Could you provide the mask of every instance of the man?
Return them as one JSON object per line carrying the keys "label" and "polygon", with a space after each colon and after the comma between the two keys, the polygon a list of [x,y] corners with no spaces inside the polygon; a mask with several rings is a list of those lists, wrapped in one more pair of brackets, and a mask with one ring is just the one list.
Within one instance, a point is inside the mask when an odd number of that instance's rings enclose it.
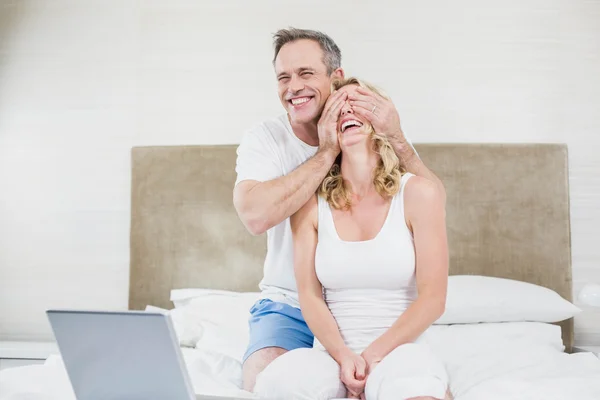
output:
{"label": "man", "polygon": [[294,275],[292,235],[288,218],[303,206],[315,192],[340,152],[336,131],[338,115],[343,104],[348,100],[358,115],[370,121],[375,130],[385,134],[409,172],[425,177],[435,182],[444,192],[442,183],[421,161],[402,131],[398,114],[393,104],[369,91],[361,89],[357,96],[348,99],[341,92],[330,94],[332,80],[344,77],[339,48],[329,36],[317,31],[298,29],[279,30],[274,36],[274,68],[278,83],[278,94],[286,113],[277,118],[266,121],[246,133],[240,142],[236,167],[237,179],[233,194],[234,205],[242,222],[252,234],[257,235],[267,232],[267,254],[260,288],[262,292],[261,299],[251,310],[250,327],[250,342],[243,361],[243,382],[245,390],[253,391],[257,375],[274,359],[287,351],[301,347],[312,347],[314,338],[303,318],[299,306]]}

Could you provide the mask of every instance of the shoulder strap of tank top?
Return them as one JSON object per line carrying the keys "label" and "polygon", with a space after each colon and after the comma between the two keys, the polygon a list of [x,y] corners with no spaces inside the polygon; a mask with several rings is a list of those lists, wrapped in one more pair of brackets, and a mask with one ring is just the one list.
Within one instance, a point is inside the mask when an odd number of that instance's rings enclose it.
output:
{"label": "shoulder strap of tank top", "polygon": [[404,188],[408,180],[413,176],[415,176],[415,175],[409,172],[406,172],[402,177],[401,179],[399,192],[402,192],[403,194]]}
{"label": "shoulder strap of tank top", "polygon": [[406,184],[411,177],[415,176],[414,174],[407,172],[402,176],[400,183],[400,187],[398,192],[396,195],[396,204],[395,208],[399,211],[399,215],[403,218],[404,218],[404,190],[406,186]]}

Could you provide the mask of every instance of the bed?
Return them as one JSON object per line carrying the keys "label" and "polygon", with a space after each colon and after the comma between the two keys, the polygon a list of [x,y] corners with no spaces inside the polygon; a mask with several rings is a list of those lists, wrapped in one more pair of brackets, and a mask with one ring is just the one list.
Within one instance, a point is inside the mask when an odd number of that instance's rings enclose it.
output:
{"label": "bed", "polygon": [[[600,399],[600,360],[590,353],[572,354],[574,329],[570,308],[572,298],[567,147],[561,144],[414,144],[420,157],[444,182],[447,192],[447,218],[452,286],[448,289],[454,305],[461,301],[462,317],[454,307],[455,317],[468,319],[434,325],[432,342],[447,365],[455,400]],[[246,319],[250,305],[257,299],[257,285],[261,278],[266,242],[264,236],[252,236],[244,229],[232,206],[232,189],[235,178],[236,145],[142,147],[132,148],[132,171],[129,309],[167,312],[172,316],[192,381],[197,393],[254,397],[241,389],[241,357],[247,337]],[[17,368],[0,372],[0,399],[73,399],[60,357],[52,356],[44,365]],[[485,308],[479,319],[469,320],[474,305]],[[512,301],[512,320],[501,315]],[[568,318],[558,318],[555,313],[562,308]]]}

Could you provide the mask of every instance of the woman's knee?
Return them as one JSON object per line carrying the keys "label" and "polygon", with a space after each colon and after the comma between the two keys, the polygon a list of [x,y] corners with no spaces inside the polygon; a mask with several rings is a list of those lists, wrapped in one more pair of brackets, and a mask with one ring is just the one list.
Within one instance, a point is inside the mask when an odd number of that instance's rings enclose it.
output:
{"label": "woman's knee", "polygon": [[444,365],[426,346],[410,343],[399,347],[389,354],[374,370],[367,383],[366,394],[367,400],[410,399],[444,399],[448,385],[448,378]]}
{"label": "woman's knee", "polygon": [[443,382],[447,385],[448,381],[448,376],[446,368],[444,364],[431,350],[428,346],[420,344],[411,343],[407,343],[395,349],[383,360],[381,364],[385,364],[390,365],[385,369],[392,369],[396,371],[397,375],[402,376],[431,376],[436,378]]}
{"label": "woman's knee", "polygon": [[326,354],[314,349],[298,349],[289,352],[277,358],[260,373],[257,378],[254,393],[263,399],[318,400],[345,396],[345,388],[339,379],[339,367],[335,361]]}

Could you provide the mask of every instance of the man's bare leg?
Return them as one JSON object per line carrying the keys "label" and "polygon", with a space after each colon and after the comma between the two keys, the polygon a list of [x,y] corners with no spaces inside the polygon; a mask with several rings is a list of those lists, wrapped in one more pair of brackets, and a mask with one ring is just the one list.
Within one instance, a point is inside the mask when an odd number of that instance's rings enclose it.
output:
{"label": "man's bare leg", "polygon": [[257,376],[274,360],[281,355],[287,352],[285,349],[277,347],[269,347],[257,351],[250,355],[243,364],[243,389],[250,392],[253,392]]}

